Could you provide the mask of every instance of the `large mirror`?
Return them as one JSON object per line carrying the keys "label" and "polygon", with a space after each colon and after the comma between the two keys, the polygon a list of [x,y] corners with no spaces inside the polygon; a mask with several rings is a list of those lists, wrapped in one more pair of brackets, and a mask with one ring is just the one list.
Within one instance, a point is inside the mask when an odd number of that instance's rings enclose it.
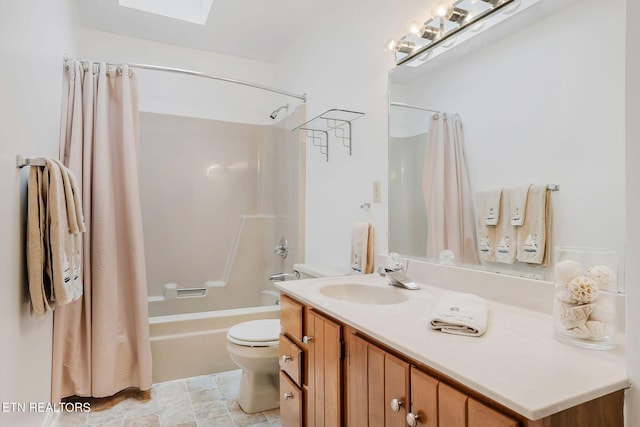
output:
{"label": "large mirror", "polygon": [[[459,114],[463,123],[472,194],[495,187],[513,187],[525,184],[558,184],[560,190],[551,194],[552,213],[551,246],[574,246],[612,248],[617,251],[620,264],[623,258],[625,232],[624,227],[624,1],[606,2],[583,0],[489,42],[457,46],[458,53],[445,54],[418,67],[397,66],[389,73],[389,207],[389,250],[409,257],[426,258],[426,223],[421,184],[431,109]],[[511,264],[484,263],[481,268],[550,280],[550,269],[517,263]],[[594,28],[607,28],[595,35]]]}

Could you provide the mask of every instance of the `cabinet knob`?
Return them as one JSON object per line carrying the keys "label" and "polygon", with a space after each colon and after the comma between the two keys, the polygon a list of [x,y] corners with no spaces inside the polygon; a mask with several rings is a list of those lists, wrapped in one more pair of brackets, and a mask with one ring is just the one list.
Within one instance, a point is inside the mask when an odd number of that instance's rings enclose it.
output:
{"label": "cabinet knob", "polygon": [[391,409],[395,412],[400,412],[401,408],[401,407],[404,403],[402,400],[395,398],[393,399],[392,399],[390,403]]}
{"label": "cabinet knob", "polygon": [[281,357],[283,363],[285,363],[291,360],[293,360],[293,357],[290,355],[283,355],[282,358]]}
{"label": "cabinet knob", "polygon": [[304,344],[309,344],[312,340],[313,342],[313,337],[309,336],[303,336],[303,338],[302,340]]}
{"label": "cabinet knob", "polygon": [[409,427],[416,427],[418,426],[418,422],[420,418],[420,417],[418,414],[410,413],[406,415],[406,421]]}
{"label": "cabinet knob", "polygon": [[285,392],[283,396],[285,400],[288,400],[293,398],[294,397],[294,393],[292,392]]}

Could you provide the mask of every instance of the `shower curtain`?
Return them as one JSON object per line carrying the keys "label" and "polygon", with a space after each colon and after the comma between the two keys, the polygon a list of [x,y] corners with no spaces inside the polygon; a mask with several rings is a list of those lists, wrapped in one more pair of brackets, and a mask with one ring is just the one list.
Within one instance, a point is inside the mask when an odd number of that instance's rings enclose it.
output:
{"label": "shower curtain", "polygon": [[456,261],[468,264],[478,264],[478,257],[475,240],[474,215],[462,125],[458,115],[434,114],[430,121],[423,179],[423,187],[427,218],[427,258],[438,258],[441,251],[447,249],[453,251]]}
{"label": "shower curtain", "polygon": [[63,86],[60,157],[79,179],[87,230],[83,237],[83,269],[84,295],[82,299],[55,309],[54,316],[52,382],[52,401],[57,402],[65,396],[106,397],[132,386],[146,391],[151,388],[151,356],[148,326],[147,293],[137,172],[138,142],[138,107],[136,78],[127,66],[117,67],[68,61]]}

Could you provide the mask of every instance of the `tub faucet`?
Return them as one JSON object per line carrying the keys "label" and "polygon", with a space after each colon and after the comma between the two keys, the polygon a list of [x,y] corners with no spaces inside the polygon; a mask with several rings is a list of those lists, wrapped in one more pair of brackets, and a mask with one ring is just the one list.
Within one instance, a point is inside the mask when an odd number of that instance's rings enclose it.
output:
{"label": "tub faucet", "polygon": [[410,290],[415,290],[420,289],[420,286],[418,285],[403,273],[402,269],[391,269],[388,267],[379,267],[378,270],[378,274],[383,277],[388,277],[390,285],[399,287],[404,288]]}
{"label": "tub faucet", "polygon": [[272,281],[278,281],[293,280],[300,279],[300,274],[296,271],[293,272],[295,273],[280,273],[269,276],[269,280]]}

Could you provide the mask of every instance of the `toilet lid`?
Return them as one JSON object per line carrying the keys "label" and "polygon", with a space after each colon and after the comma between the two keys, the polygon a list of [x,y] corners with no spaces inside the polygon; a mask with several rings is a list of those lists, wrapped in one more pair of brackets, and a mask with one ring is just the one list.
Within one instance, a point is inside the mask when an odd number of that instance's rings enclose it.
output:
{"label": "toilet lid", "polygon": [[279,319],[263,319],[244,322],[233,326],[228,330],[227,338],[231,342],[238,345],[249,346],[273,346],[278,344],[280,329],[280,323]]}

